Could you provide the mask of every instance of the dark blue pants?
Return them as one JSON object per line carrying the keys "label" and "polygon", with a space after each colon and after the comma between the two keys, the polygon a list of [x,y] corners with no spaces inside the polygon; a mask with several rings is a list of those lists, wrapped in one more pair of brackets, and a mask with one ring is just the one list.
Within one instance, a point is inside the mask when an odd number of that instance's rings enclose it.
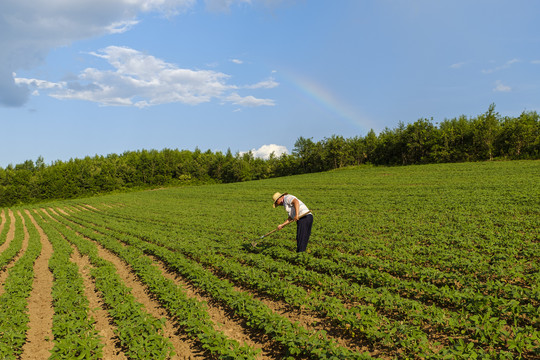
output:
{"label": "dark blue pants", "polygon": [[313,218],[312,214],[308,214],[297,221],[297,232],[296,236],[297,244],[297,252],[302,252],[306,251],[310,235],[313,222]]}

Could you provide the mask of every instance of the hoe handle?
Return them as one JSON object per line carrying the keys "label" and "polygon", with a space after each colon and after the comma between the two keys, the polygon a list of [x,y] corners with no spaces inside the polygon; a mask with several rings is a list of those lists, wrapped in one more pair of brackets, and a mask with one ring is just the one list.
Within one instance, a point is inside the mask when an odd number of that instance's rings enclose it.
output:
{"label": "hoe handle", "polygon": [[[271,231],[261,236],[258,240],[260,240],[269,235],[277,231],[279,229],[277,228],[276,228]],[[255,242],[252,242],[252,246],[255,247],[256,247],[257,243],[257,241],[253,241]],[[301,216],[299,219],[305,216],[310,213],[312,212],[310,210],[309,212]],[[294,222],[296,221],[293,221],[290,223]],[[290,224],[289,222],[287,225]]]}
{"label": "hoe handle", "polygon": [[261,239],[277,231],[278,229],[279,228],[275,228],[275,229],[265,234],[261,237]]}
{"label": "hoe handle", "polygon": [[[262,236],[261,239],[273,233],[279,229],[277,228],[275,228],[275,229]],[[308,212],[299,217],[299,219],[298,220],[302,218],[312,212],[310,211],[308,211]],[[295,222],[297,220],[293,220],[293,221],[287,224],[288,226],[291,223]]]}

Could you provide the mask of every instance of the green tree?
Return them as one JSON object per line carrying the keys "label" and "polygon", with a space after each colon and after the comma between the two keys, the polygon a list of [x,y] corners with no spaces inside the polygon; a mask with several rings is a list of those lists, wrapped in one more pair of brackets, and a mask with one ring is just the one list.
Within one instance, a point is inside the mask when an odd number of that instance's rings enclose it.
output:
{"label": "green tree", "polygon": [[477,117],[477,119],[473,121],[474,133],[474,142],[476,146],[478,160],[488,159],[493,161],[494,151],[494,145],[500,129],[500,115],[495,112],[495,104],[491,104],[487,112]]}
{"label": "green tree", "polygon": [[468,120],[466,116],[463,115],[458,118],[446,119],[439,124],[440,144],[437,155],[439,162],[450,162],[469,161],[473,159],[473,142],[474,134],[471,121]]}
{"label": "green tree", "polygon": [[332,135],[330,138],[325,138],[323,145],[324,151],[323,155],[324,163],[324,169],[336,169],[345,166],[347,160],[348,154],[346,150],[346,144],[345,140],[343,136]]}
{"label": "green tree", "polygon": [[403,141],[406,145],[406,164],[417,164],[430,162],[433,158],[433,151],[437,142],[438,138],[437,130],[436,129],[430,120],[424,119],[420,119],[412,124],[409,124],[403,132],[402,137]]}
{"label": "green tree", "polygon": [[535,149],[535,145],[540,135],[540,126],[539,115],[535,112],[523,112],[519,117],[515,118],[509,117],[505,118],[502,124],[497,144],[501,156],[507,156],[513,158],[526,158],[533,157],[539,153]]}
{"label": "green tree", "polygon": [[365,153],[364,157],[366,158],[368,162],[373,162],[377,147],[379,142],[378,138],[373,129],[371,129],[368,133],[364,139],[365,147]]}

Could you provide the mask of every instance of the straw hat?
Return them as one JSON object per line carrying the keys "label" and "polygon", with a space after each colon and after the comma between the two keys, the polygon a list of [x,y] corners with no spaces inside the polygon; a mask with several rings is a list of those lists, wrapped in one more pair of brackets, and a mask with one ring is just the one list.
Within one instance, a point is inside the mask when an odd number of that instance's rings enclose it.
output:
{"label": "straw hat", "polygon": [[276,204],[277,200],[283,196],[288,195],[288,193],[284,193],[282,194],[278,192],[276,192],[273,196],[273,208],[277,207],[276,206]]}

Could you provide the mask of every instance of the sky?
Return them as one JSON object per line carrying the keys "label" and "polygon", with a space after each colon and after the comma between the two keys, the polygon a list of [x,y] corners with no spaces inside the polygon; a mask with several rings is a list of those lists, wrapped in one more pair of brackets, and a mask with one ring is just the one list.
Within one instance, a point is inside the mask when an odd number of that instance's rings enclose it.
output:
{"label": "sky", "polygon": [[517,116],[524,111],[540,111],[540,0],[113,0],[1,0],[0,9],[0,168],[43,157],[46,164],[77,158],[146,149],[206,150],[239,153],[251,151],[258,157],[292,152],[299,136],[317,141],[336,135],[351,138],[413,122],[424,117],[437,122],[461,116],[474,117],[486,112],[492,102],[501,116]]}

